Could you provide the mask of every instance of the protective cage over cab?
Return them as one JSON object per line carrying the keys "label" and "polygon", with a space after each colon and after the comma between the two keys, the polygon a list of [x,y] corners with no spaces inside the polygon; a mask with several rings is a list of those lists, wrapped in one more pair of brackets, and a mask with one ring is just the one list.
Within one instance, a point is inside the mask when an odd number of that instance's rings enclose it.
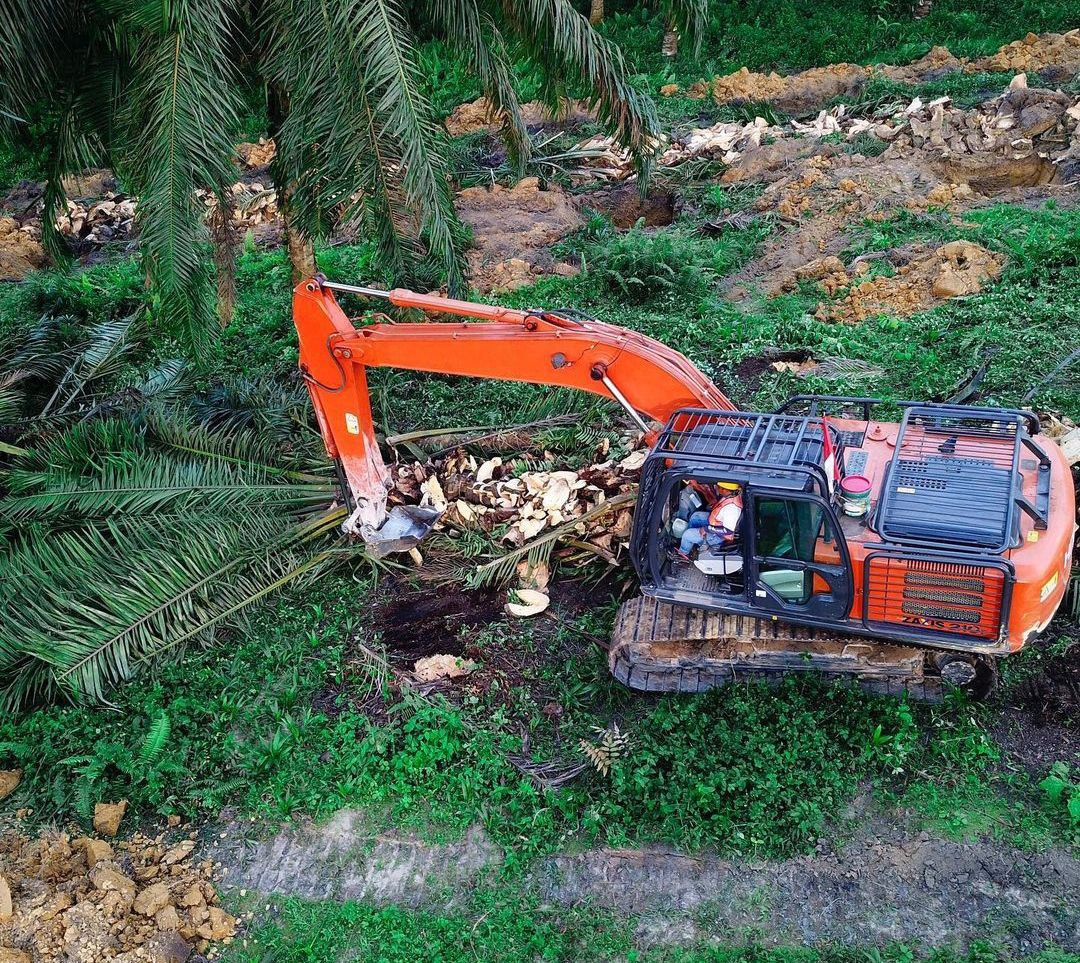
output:
{"label": "protective cage over cab", "polygon": [[[775,414],[683,409],[672,415],[644,465],[631,542],[632,557],[645,594],[667,602],[952,649],[998,654],[1020,647],[1025,636],[1010,638],[1010,610],[1017,581],[1017,558],[1037,544],[1051,512],[1052,461],[1032,437],[1039,425],[1030,412],[908,403],[900,426],[870,420],[871,399],[832,399],[862,403],[865,419],[823,418],[816,414]],[[854,474],[868,476],[869,510],[849,516],[839,509],[833,494],[841,479]],[[1056,593],[1068,571],[1069,549],[1064,542],[1058,555],[1049,544],[1046,565],[1036,573],[1043,602]],[[733,531],[709,526],[705,514],[735,491],[742,513]]]}

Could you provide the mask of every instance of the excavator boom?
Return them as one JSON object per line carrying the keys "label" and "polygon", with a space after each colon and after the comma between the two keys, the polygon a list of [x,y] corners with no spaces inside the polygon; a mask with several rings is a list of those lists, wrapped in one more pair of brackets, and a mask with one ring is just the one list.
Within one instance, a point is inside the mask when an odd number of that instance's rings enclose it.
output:
{"label": "excavator boom", "polygon": [[[574,312],[510,309],[397,289],[389,291],[333,283],[317,276],[294,289],[294,321],[299,335],[301,371],[307,383],[329,455],[340,464],[353,505],[347,529],[375,543],[386,518],[386,495],[389,478],[375,436],[366,377],[368,367],[387,367],[575,388],[617,401],[645,431],[647,419],[662,424],[682,406],[735,410],[731,401],[683,355],[652,338],[596,320],[577,317]],[[387,317],[357,329],[337,304],[334,291],[382,299],[397,307],[468,320],[396,324]]]}

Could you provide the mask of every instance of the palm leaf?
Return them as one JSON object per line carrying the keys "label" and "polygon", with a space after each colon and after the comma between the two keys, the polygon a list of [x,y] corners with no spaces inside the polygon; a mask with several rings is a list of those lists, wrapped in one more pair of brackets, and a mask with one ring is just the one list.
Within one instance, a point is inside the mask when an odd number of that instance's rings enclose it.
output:
{"label": "palm leaf", "polygon": [[428,2],[425,7],[425,15],[450,45],[464,57],[477,76],[494,112],[501,118],[503,136],[507,144],[510,164],[519,176],[523,173],[531,153],[531,143],[521,115],[519,102],[513,86],[511,69],[504,37],[488,14],[482,13],[475,0],[458,0],[454,3]]}
{"label": "palm leaf", "polygon": [[15,523],[33,519],[61,521],[131,515],[144,517],[156,513],[210,513],[216,515],[249,511],[258,507],[314,508],[328,504],[336,488],[328,481],[304,482],[289,481],[260,467],[147,452],[131,460],[124,459],[104,462],[93,474],[73,474],[63,469],[30,470],[22,467],[11,470],[6,478],[10,494],[0,500],[0,520]]}
{"label": "palm leaf", "polygon": [[133,58],[134,75],[126,93],[127,103],[123,113],[122,171],[139,197],[140,241],[161,313],[193,347],[204,344],[215,318],[208,260],[203,254],[204,230],[194,193],[197,187],[221,188],[234,179],[231,161],[234,133],[237,129],[237,84],[223,40],[229,35],[231,5],[213,0],[189,0],[175,4],[157,3],[120,5],[123,25],[137,40]]}
{"label": "palm leaf", "polygon": [[632,85],[620,51],[595,31],[569,0],[498,0],[508,31],[544,70],[543,94],[550,108],[556,110],[567,91],[567,82],[585,89],[587,101],[596,106],[600,122],[609,129],[617,142],[631,153],[644,183],[654,165],[661,129],[651,100]]}
{"label": "palm leaf", "polygon": [[0,706],[10,709],[30,694],[39,697],[101,700],[108,686],[130,677],[139,663],[206,633],[284,584],[332,560],[331,553],[306,551],[304,544],[337,526],[343,513],[339,511],[313,522],[283,530],[279,516],[249,516],[243,526],[186,518],[171,525],[108,524],[105,528],[29,537],[18,542],[3,558],[4,577],[0,582],[0,602],[8,616],[0,647],[0,675],[16,670],[17,677],[0,691]]}

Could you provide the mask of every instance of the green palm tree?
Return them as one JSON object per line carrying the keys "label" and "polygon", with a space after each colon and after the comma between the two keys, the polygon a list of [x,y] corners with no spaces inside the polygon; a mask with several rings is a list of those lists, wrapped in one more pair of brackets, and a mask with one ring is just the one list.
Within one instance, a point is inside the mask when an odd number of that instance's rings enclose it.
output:
{"label": "green palm tree", "polygon": [[[95,162],[113,167],[139,199],[139,240],[159,313],[196,345],[212,328],[214,305],[202,207],[194,198],[195,189],[210,189],[227,205],[245,91],[260,90],[277,152],[271,171],[286,220],[295,270],[310,271],[309,239],[322,237],[343,221],[357,221],[377,240],[394,273],[407,271],[419,257],[432,257],[453,285],[461,282],[461,259],[441,136],[416,69],[416,31],[441,39],[474,72],[499,115],[513,161],[523,165],[531,149],[512,83],[511,49],[540,65],[543,98],[555,106],[568,91],[583,93],[597,107],[599,119],[632,154],[646,175],[657,122],[650,100],[631,85],[619,51],[595,32],[567,0],[248,0],[0,0],[0,111],[13,115],[44,108],[51,118],[45,225],[65,201],[61,177]],[[63,254],[61,239],[50,229],[47,241],[54,254]]]}

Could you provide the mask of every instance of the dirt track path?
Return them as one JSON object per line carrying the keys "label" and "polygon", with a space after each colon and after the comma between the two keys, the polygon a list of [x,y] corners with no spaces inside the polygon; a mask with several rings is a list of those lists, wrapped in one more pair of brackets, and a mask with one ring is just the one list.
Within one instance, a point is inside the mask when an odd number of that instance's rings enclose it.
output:
{"label": "dirt track path", "polygon": [[[1080,950],[1080,858],[1058,849],[1034,854],[995,841],[956,843],[876,821],[835,851],[825,843],[814,855],[772,861],[730,860],[704,855],[686,855],[659,848],[640,850],[597,849],[545,859],[528,873],[521,885],[546,903],[569,906],[584,901],[638,917],[638,940],[643,945],[711,938],[727,942],[753,933],[765,941],[783,943],[883,943],[894,940],[963,945],[978,939],[993,939],[1020,952],[1036,951],[1049,940],[1074,952]],[[364,900],[413,906],[434,903],[446,907],[448,892],[458,894],[494,875],[502,864],[502,851],[479,830],[472,830],[460,841],[441,845],[367,832],[360,814],[344,811],[323,825],[304,824],[257,841],[246,841],[235,826],[209,840],[212,856],[227,868],[226,883],[269,895],[292,895],[321,900]]]}

